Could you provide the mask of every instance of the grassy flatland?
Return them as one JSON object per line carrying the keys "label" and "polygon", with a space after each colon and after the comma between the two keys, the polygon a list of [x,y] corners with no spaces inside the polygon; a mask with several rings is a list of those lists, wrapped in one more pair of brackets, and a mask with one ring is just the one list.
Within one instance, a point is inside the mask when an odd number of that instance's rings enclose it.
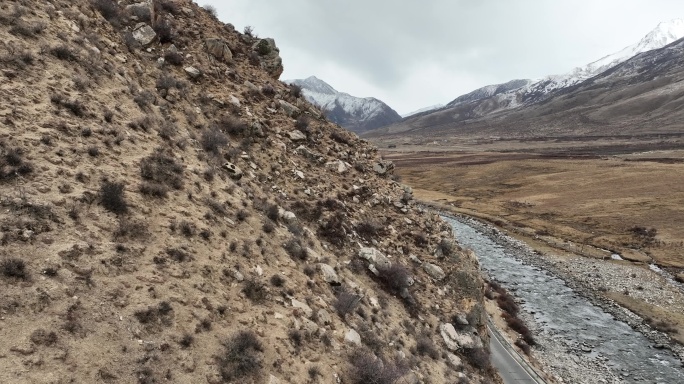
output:
{"label": "grassy flatland", "polygon": [[597,257],[609,257],[611,252],[616,252],[634,261],[654,261],[661,266],[680,268],[684,267],[684,255],[681,251],[684,238],[684,164],[682,151],[666,152],[603,157],[599,156],[563,156],[533,153],[475,152],[388,152],[385,157],[394,161],[404,182],[414,187],[417,196],[422,199],[450,205],[456,209],[480,216],[541,239],[559,248]]}

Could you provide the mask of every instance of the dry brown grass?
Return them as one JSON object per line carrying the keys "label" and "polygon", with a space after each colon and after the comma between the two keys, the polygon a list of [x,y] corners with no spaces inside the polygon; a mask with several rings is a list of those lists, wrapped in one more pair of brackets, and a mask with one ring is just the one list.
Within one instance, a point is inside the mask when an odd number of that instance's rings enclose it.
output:
{"label": "dry brown grass", "polygon": [[[605,257],[610,255],[590,246],[615,251],[637,261],[655,260],[659,265],[684,267],[684,256],[678,251],[684,238],[684,228],[677,223],[684,214],[684,164],[649,161],[627,161],[626,157],[575,159],[493,153],[473,153],[405,154],[387,156],[397,163],[399,173],[407,184],[414,186],[417,198],[445,203],[489,217],[490,221],[497,220],[533,237],[540,237],[558,246],[573,247],[568,250],[596,257]],[[633,235],[630,229],[636,226],[658,229],[654,244],[645,244]],[[567,244],[562,240],[569,240],[575,244]]]}

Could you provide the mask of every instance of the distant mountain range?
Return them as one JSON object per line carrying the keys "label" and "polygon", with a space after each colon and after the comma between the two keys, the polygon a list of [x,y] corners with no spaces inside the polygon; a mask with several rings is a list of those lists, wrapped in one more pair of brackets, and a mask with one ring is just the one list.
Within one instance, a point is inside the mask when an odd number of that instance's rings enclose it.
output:
{"label": "distant mountain range", "polygon": [[[368,133],[369,136],[400,135],[404,132],[423,137],[439,132],[453,131],[474,133],[476,127],[494,135],[531,133],[532,128],[538,133],[540,126],[553,127],[556,134],[562,122],[568,123],[565,115],[571,111],[576,114],[572,120],[576,122],[580,115],[584,116],[576,126],[565,126],[566,130],[580,127],[594,131],[600,126],[611,125],[623,120],[623,115],[603,112],[610,110],[616,111],[616,105],[630,105],[633,109],[621,110],[623,114],[633,117],[642,113],[655,114],[662,106],[654,102],[679,93],[679,73],[684,71],[684,66],[677,67],[673,64],[682,61],[675,55],[684,43],[677,40],[684,37],[684,20],[676,19],[661,23],[637,43],[566,74],[549,76],[539,80],[513,80],[506,83],[487,86],[458,97],[441,108],[407,117],[400,122]],[[549,116],[565,117],[556,121],[548,120]],[[665,79],[671,79],[676,84],[664,83]],[[628,131],[637,126],[622,127]],[[535,121],[527,120],[534,117]],[[638,100],[628,98],[643,98]]]}
{"label": "distant mountain range", "polygon": [[305,98],[313,104],[318,106],[322,109],[329,120],[349,130],[359,133],[396,123],[402,119],[398,113],[382,101],[371,97],[364,98],[352,96],[346,93],[339,92],[322,80],[314,76],[303,79],[285,80],[286,83],[295,84],[301,87]]}

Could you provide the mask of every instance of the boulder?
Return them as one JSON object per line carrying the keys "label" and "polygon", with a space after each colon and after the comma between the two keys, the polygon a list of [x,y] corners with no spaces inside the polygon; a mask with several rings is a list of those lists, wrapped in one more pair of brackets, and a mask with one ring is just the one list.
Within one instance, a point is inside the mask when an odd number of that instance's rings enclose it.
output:
{"label": "boulder", "polygon": [[373,170],[379,175],[385,175],[392,172],[394,168],[394,164],[390,161],[384,161],[380,160],[382,161],[375,162],[373,166]]}
{"label": "boulder", "polygon": [[444,279],[446,275],[442,268],[434,264],[430,263],[423,263],[423,268],[428,275],[434,279],[439,281],[440,280]]}
{"label": "boulder", "polygon": [[322,274],[323,280],[332,285],[341,285],[341,280],[335,271],[333,267],[327,264],[323,263],[318,264],[320,270]]}
{"label": "boulder", "polygon": [[196,79],[200,77],[202,74],[202,72],[198,69],[192,66],[187,66],[189,67],[185,67],[184,70],[192,79]]}
{"label": "boulder", "polygon": [[451,323],[442,323],[440,326],[440,333],[448,349],[454,351],[461,349],[465,349],[478,348],[483,346],[482,342],[479,337],[464,333],[457,332]]}
{"label": "boulder", "polygon": [[352,344],[361,345],[361,338],[359,334],[353,329],[349,329],[345,334],[345,341]]}
{"label": "boulder", "polygon": [[457,356],[449,352],[447,352],[447,362],[449,366],[456,370],[460,370],[464,367],[463,366],[461,359]]}
{"label": "boulder", "polygon": [[344,173],[349,169],[351,168],[351,165],[341,160],[337,160],[326,163],[326,166],[330,169],[334,170],[338,173],[340,174]]}
{"label": "boulder", "polygon": [[238,180],[242,178],[243,174],[242,170],[234,164],[229,162],[227,162],[223,165],[223,169],[225,169],[228,173],[231,178]]}
{"label": "boulder", "polygon": [[311,317],[313,313],[312,309],[305,303],[299,301],[295,299],[292,299],[291,303],[294,308],[301,309],[304,313],[307,318]]}
{"label": "boulder", "polygon": [[279,79],[279,78],[283,71],[282,59],[279,55],[279,50],[273,38],[266,38],[264,39],[260,39],[255,42],[252,47],[253,51],[257,53],[259,59],[260,67],[266,71],[275,79]]}
{"label": "boulder", "polygon": [[296,130],[288,132],[288,137],[293,141],[301,141],[306,140],[306,135],[300,131],[299,130]]}
{"label": "boulder", "polygon": [[216,59],[224,62],[228,63],[232,62],[233,58],[233,54],[228,45],[224,40],[217,37],[211,37],[213,38],[208,38],[204,41],[204,45],[207,52]]}
{"label": "boulder", "polygon": [[391,266],[391,261],[383,254],[375,248],[371,247],[362,247],[359,251],[358,255],[362,258],[366,259],[373,265],[380,267],[387,267]]}
{"label": "boulder", "polygon": [[279,100],[279,102],[280,106],[289,117],[294,117],[300,114],[300,109],[284,100]]}
{"label": "boulder", "polygon": [[144,23],[138,23],[135,27],[132,32],[133,38],[137,41],[143,46],[146,46],[153,42],[156,37],[156,32],[148,25]]}

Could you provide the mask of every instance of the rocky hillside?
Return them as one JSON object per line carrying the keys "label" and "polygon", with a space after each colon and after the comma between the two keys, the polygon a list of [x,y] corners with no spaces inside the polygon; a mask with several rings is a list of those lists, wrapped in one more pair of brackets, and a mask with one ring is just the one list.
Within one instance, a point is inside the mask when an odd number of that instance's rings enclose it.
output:
{"label": "rocky hillside", "polygon": [[324,120],[313,107],[278,79],[283,67],[274,41],[240,33],[191,1],[155,1],[153,5],[104,0],[42,1],[21,0],[0,2],[0,205],[0,383],[397,383],[482,383],[499,382],[488,361],[482,282],[475,257],[453,242],[449,226],[414,203],[410,189],[392,180],[392,165],[382,160],[372,145]]}
{"label": "rocky hillside", "polygon": [[305,79],[289,80],[287,82],[301,87],[304,97],[313,104],[321,108],[327,119],[353,132],[360,133],[395,123],[401,120],[401,116],[385,103],[375,98],[369,97],[362,98],[339,92],[325,82],[312,76]]}

